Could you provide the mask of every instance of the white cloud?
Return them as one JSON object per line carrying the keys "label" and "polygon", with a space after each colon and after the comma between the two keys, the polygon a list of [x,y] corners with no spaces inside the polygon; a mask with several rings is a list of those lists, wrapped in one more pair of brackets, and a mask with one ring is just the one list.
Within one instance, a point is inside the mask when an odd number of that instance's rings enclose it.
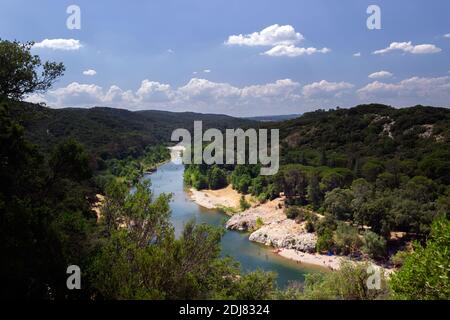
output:
{"label": "white cloud", "polygon": [[212,71],[210,69],[206,69],[202,71],[205,73],[209,73]]}
{"label": "white cloud", "polygon": [[381,71],[373,73],[368,76],[369,78],[374,79],[389,78],[393,76],[394,75],[390,72],[386,71]]}
{"label": "white cloud", "polygon": [[321,96],[327,97],[339,94],[343,91],[348,90],[354,87],[354,85],[346,82],[329,82],[325,80],[320,80],[322,81],[312,83],[304,86],[302,92],[304,96],[309,98]]}
{"label": "white cloud", "polygon": [[375,81],[356,91],[361,99],[366,101],[369,99],[382,103],[390,103],[396,105],[409,105],[424,104],[448,106],[448,102],[450,99],[450,76],[446,76],[442,77],[431,78],[419,77],[414,77],[395,83],[386,83]]}
{"label": "white cloud", "polygon": [[288,45],[292,45],[298,43],[304,39],[303,35],[295,30],[291,25],[285,25],[281,26],[277,24],[274,24],[258,32],[254,32],[250,34],[242,35],[243,34],[229,36],[225,44],[229,45],[252,46],[265,46]]}
{"label": "white cloud", "polygon": [[327,48],[318,49],[313,47],[305,48],[295,47],[297,46],[291,45],[278,45],[263,53],[263,55],[273,56],[277,57],[281,56],[294,57],[306,55],[310,55],[318,53],[329,53],[331,50]]}
{"label": "white cloud", "polygon": [[170,54],[174,54],[175,52],[175,51],[169,48],[169,50],[168,48],[166,52]]}
{"label": "white cloud", "polygon": [[43,103],[47,104],[48,101],[47,100],[44,96],[44,94],[38,93],[34,93],[26,97],[25,101],[32,103],[38,104]]}
{"label": "white cloud", "polygon": [[[81,84],[77,82],[74,82],[65,87],[56,89],[49,92],[49,96],[55,101],[58,106],[80,106],[96,104],[99,102],[99,97],[103,97],[103,91],[101,87],[94,84]],[[47,99],[50,101],[52,99]]]}
{"label": "white cloud", "polygon": [[388,83],[376,80],[357,90],[353,84],[344,81],[338,82],[332,82],[325,80],[305,84],[301,84],[291,79],[281,79],[267,83],[239,86],[224,82],[215,82],[200,78],[193,77],[184,85],[176,87],[163,83],[146,79],[141,82],[136,90],[124,90],[115,84],[105,89],[95,84],[85,84],[74,82],[64,87],[49,91],[44,95],[30,95],[27,100],[34,103],[45,102],[51,107],[85,107],[102,106],[141,110],[149,109],[211,113],[222,113],[243,116],[270,114],[277,114],[300,113],[320,108],[325,109],[338,106],[349,107],[361,103],[377,102],[398,106],[403,106],[421,104],[439,106],[448,106],[450,99],[450,76],[443,76],[434,78],[414,77],[397,82]]}
{"label": "white cloud", "polygon": [[373,54],[384,54],[395,51],[402,51],[406,53],[415,54],[431,54],[440,52],[443,50],[438,47],[432,44],[413,45],[411,41],[407,42],[394,42],[390,44],[387,48],[379,50],[374,51]]}
{"label": "white cloud", "polygon": [[116,85],[106,88],[93,84],[83,84],[74,82],[64,87],[49,91],[45,96],[37,97],[30,97],[31,101],[36,102],[46,101],[50,107],[82,107],[103,106],[125,108],[134,110],[151,109],[182,111],[188,110],[197,112],[218,113],[241,115],[296,113],[312,110],[312,106],[321,106],[338,103],[342,93],[346,92],[354,86],[345,82],[328,82],[324,80],[304,86],[297,82],[290,79],[282,79],[267,83],[242,86],[237,86],[227,83],[216,82],[194,77],[182,86],[173,89],[171,85],[145,79],[136,90],[124,90]]}
{"label": "white cloud", "polygon": [[141,87],[137,90],[136,95],[137,99],[141,102],[158,102],[169,101],[173,97],[173,93],[170,85],[166,84],[162,84],[158,82],[145,79],[141,83]]}
{"label": "white cloud", "polygon": [[355,53],[352,55],[355,57],[361,57],[361,53],[359,52]]}
{"label": "white cloud", "polygon": [[97,74],[97,72],[96,71],[92,69],[88,69],[88,70],[83,71],[83,75],[89,76],[93,76]]}
{"label": "white cloud", "polygon": [[218,83],[214,82],[204,79],[196,78],[192,78],[186,85],[181,87],[177,89],[177,93],[179,94],[179,98],[183,100],[195,100],[199,102],[209,102],[212,100],[216,100],[218,101],[222,99],[238,98],[240,95],[240,89],[231,85],[227,83]]}
{"label": "white cloud", "polygon": [[446,38],[450,38],[450,33],[448,33],[443,36]]}
{"label": "white cloud", "polygon": [[71,39],[44,39],[43,41],[35,43],[33,47],[36,48],[46,48],[56,50],[62,50],[66,51],[75,50],[81,49],[82,45],[79,40]]}

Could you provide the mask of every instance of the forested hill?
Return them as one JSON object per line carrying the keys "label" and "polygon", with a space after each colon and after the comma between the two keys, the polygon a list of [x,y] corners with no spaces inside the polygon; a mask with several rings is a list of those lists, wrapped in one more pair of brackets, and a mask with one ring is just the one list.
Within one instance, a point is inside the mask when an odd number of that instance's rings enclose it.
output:
{"label": "forested hill", "polygon": [[280,128],[280,138],[282,142],[282,160],[283,164],[294,163],[316,166],[343,167],[359,172],[365,163],[367,170],[370,166],[374,171],[382,170],[382,166],[386,165],[385,161],[394,159],[402,161],[404,166],[414,175],[414,171],[418,171],[422,174],[446,184],[450,184],[450,109],[420,106],[398,109],[383,105],[373,104],[371,105],[362,105],[349,109],[341,109],[326,111],[320,110],[308,113],[296,119],[274,124],[268,124],[266,126]]}
{"label": "forested hill", "polygon": [[85,145],[89,152],[105,159],[113,157],[118,158],[123,158],[129,155],[136,156],[148,145],[164,143],[169,142],[172,131],[178,128],[185,128],[192,131],[194,121],[199,120],[203,121],[204,129],[212,127],[220,129],[246,127],[255,123],[249,120],[230,117],[225,115],[205,114],[186,112],[179,113],[162,111],[132,111],[102,107],[53,109],[30,103],[10,103],[9,108],[11,114],[25,129],[26,138],[47,150],[60,141],[71,137]]}

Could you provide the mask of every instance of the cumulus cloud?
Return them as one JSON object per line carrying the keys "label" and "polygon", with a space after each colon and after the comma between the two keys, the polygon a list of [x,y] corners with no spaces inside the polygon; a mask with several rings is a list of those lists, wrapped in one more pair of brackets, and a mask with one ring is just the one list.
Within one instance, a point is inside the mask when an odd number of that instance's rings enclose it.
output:
{"label": "cumulus cloud", "polygon": [[393,74],[391,72],[387,71],[380,71],[373,73],[368,76],[369,78],[374,79],[389,78],[393,76]]}
{"label": "cumulus cloud", "polygon": [[50,91],[49,94],[50,100],[55,100],[58,106],[81,106],[95,104],[99,102],[99,97],[103,97],[103,88],[94,84],[81,84],[77,82],[73,82],[67,86]]}
{"label": "cumulus cloud", "polygon": [[206,69],[202,71],[205,73],[209,73],[212,71],[210,69]]}
{"label": "cumulus cloud", "polygon": [[448,33],[443,36],[446,38],[450,38],[450,33]]}
{"label": "cumulus cloud", "polygon": [[45,102],[52,107],[82,107],[103,106],[125,108],[133,110],[152,109],[179,111],[192,111],[208,113],[222,113],[238,115],[297,113],[312,110],[312,105],[321,106],[338,103],[342,94],[348,91],[354,85],[344,82],[329,82],[325,80],[311,84],[303,85],[291,79],[282,79],[267,83],[242,86],[237,86],[224,82],[216,82],[194,77],[184,85],[175,88],[171,85],[145,79],[136,90],[124,90],[116,85],[106,88],[93,84],[85,84],[74,82],[64,87],[49,91],[45,96],[29,98],[34,102]]}
{"label": "cumulus cloud", "polygon": [[273,56],[277,57],[281,56],[294,57],[306,55],[310,55],[318,53],[329,53],[331,50],[327,48],[318,49],[313,47],[304,48],[300,47],[297,47],[293,45],[278,45],[263,53],[263,55]]}
{"label": "cumulus cloud", "polygon": [[312,83],[304,86],[302,90],[304,96],[309,98],[314,97],[325,96],[327,97],[339,94],[343,91],[345,91],[354,87],[354,85],[346,82],[329,82],[325,80],[320,81]]}
{"label": "cumulus cloud", "polygon": [[44,94],[38,93],[35,93],[31,94],[27,97],[26,97],[25,101],[32,103],[39,104],[43,103],[46,104],[48,103],[47,99],[44,96]]}
{"label": "cumulus cloud", "polygon": [[318,53],[329,53],[331,50],[327,48],[320,49],[312,47],[300,47],[296,45],[304,39],[303,35],[295,30],[291,25],[282,25],[274,24],[258,32],[244,35],[242,34],[229,36],[227,41],[224,43],[227,45],[250,46],[271,46],[272,48],[260,54],[263,55],[277,57],[285,56],[288,57],[296,57],[306,55],[310,55]]}
{"label": "cumulus cloud", "polygon": [[162,102],[169,101],[173,96],[172,89],[170,85],[166,84],[162,84],[158,82],[145,79],[141,83],[140,87],[136,93],[137,100],[141,102]]}
{"label": "cumulus cloud", "polygon": [[83,71],[83,75],[89,76],[93,76],[97,74],[97,72],[96,71],[92,69],[88,69],[88,70]]}
{"label": "cumulus cloud", "polygon": [[430,78],[422,77],[414,77],[395,83],[386,83],[375,81],[365,86],[357,91],[359,97],[363,100],[373,99],[373,101],[384,102],[388,102],[397,105],[404,105],[427,104],[436,105],[438,104],[447,105],[450,98],[450,76],[445,76],[443,77]]}
{"label": "cumulus cloud", "polygon": [[405,53],[416,54],[431,54],[440,52],[443,50],[438,47],[432,44],[413,45],[411,41],[407,42],[394,42],[390,44],[387,48],[379,50],[374,51],[373,54],[384,54],[395,51],[401,51]]}
{"label": "cumulus cloud", "polygon": [[254,32],[250,34],[243,35],[243,34],[229,36],[225,44],[229,45],[250,46],[265,46],[286,45],[290,45],[298,43],[304,39],[303,35],[295,30],[291,25],[282,25],[274,24],[258,32]]}
{"label": "cumulus cloud", "polygon": [[352,55],[355,57],[361,57],[361,53],[359,52],[355,53]]}
{"label": "cumulus cloud", "polygon": [[79,40],[71,39],[44,39],[43,41],[35,43],[33,47],[36,48],[44,48],[56,50],[62,50],[66,51],[79,50],[82,46],[82,45]]}

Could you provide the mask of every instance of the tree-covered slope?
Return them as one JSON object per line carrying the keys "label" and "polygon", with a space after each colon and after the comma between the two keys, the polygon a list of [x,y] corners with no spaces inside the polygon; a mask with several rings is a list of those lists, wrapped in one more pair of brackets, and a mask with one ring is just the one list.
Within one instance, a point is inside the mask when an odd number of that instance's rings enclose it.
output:
{"label": "tree-covered slope", "polygon": [[445,184],[450,184],[450,109],[419,106],[409,108],[397,109],[388,106],[371,104],[358,106],[350,109],[340,109],[328,111],[319,111],[308,113],[299,118],[269,126],[280,128],[282,143],[282,160],[284,164],[294,163],[317,166],[344,167],[360,173],[366,163],[371,163],[383,166],[386,162],[394,159],[400,161],[401,165],[408,168],[412,176],[420,174]]}
{"label": "tree-covered slope", "polygon": [[29,140],[47,149],[56,143],[71,137],[84,144],[89,152],[105,159],[113,157],[123,158],[129,155],[139,155],[147,145],[165,143],[169,142],[172,131],[178,128],[185,128],[191,131],[193,127],[194,121],[203,121],[204,129],[213,127],[220,129],[240,127],[247,127],[255,122],[248,120],[235,118],[225,115],[203,114],[188,112],[182,112],[178,113],[162,111],[138,111],[134,112],[122,109],[96,107],[87,109],[75,108],[53,109],[30,103],[15,103],[10,105],[10,113],[20,124],[24,126],[26,135]]}

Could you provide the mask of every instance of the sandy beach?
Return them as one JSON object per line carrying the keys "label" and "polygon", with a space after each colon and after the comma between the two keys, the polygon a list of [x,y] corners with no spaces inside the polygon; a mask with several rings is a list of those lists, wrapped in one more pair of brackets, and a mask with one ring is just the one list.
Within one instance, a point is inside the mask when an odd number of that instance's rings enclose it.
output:
{"label": "sandy beach", "polygon": [[224,207],[233,209],[239,211],[240,207],[240,203],[241,194],[236,191],[232,189],[231,184],[225,188],[216,190],[197,190],[193,188],[190,189],[190,195],[192,200],[199,205],[208,209],[212,209]]}
{"label": "sandy beach", "polygon": [[346,258],[335,256],[330,256],[318,254],[307,253],[299,251],[292,249],[279,249],[277,252],[280,256],[302,263],[319,266],[327,268],[331,270],[339,270],[341,261]]}

